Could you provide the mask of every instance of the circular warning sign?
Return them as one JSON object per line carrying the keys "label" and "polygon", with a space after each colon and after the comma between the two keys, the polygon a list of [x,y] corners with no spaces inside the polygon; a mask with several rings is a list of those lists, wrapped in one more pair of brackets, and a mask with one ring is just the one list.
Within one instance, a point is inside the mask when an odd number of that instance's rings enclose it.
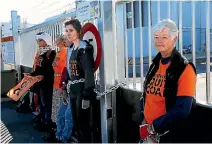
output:
{"label": "circular warning sign", "polygon": [[94,52],[94,70],[95,72],[98,68],[100,64],[101,60],[102,53],[102,49],[101,38],[99,33],[95,26],[91,23],[87,23],[83,26],[82,30],[83,36],[83,40],[85,40],[89,41],[92,46],[93,44]]}

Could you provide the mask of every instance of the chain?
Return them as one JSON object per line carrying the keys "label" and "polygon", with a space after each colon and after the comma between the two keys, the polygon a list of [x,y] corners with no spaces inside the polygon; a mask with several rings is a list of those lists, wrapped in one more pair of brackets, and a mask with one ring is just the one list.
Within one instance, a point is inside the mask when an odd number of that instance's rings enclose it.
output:
{"label": "chain", "polygon": [[167,134],[169,131],[166,131],[162,134],[157,133],[156,135],[156,139],[159,144],[160,140],[160,137]]}
{"label": "chain", "polygon": [[71,81],[69,81],[67,85],[67,92],[70,93],[70,85],[76,84],[79,83],[85,82],[85,79],[84,78],[80,78],[82,79]]}
{"label": "chain", "polygon": [[[126,83],[124,82],[120,82],[122,83],[118,83],[117,85],[111,87],[103,92],[100,92],[96,89],[94,89],[94,91],[97,95],[97,99],[99,99],[103,96],[108,94],[109,93],[113,92],[114,91],[120,87],[126,86]],[[71,81],[68,82],[67,87],[67,92],[70,93],[70,85],[78,83],[85,82],[85,79],[82,78],[82,79]]]}
{"label": "chain", "polygon": [[151,134],[143,141],[147,141],[148,139],[148,137],[152,139],[154,142],[155,143],[160,143],[160,137],[168,133],[170,131],[167,131],[162,134],[156,133],[155,135],[151,135]]}
{"label": "chain", "polygon": [[70,85],[78,83],[85,82],[85,79],[84,78],[80,78],[82,79],[71,81],[69,81],[68,84]]}
{"label": "chain", "polygon": [[116,85],[111,87],[103,92],[100,92],[96,89],[94,89],[94,91],[97,95],[97,99],[99,99],[103,96],[108,94],[109,93],[113,92],[114,91],[120,87],[126,86],[126,83],[124,82],[120,83],[119,83]]}

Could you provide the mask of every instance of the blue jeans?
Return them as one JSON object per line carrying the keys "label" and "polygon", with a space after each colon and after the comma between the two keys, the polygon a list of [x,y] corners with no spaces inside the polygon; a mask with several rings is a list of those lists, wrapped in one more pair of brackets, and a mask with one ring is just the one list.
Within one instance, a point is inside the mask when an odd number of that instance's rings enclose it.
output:
{"label": "blue jeans", "polygon": [[67,105],[63,104],[61,104],[59,109],[57,121],[57,128],[56,137],[62,141],[63,142],[67,142],[70,138],[72,133],[73,123],[72,113],[70,105],[70,100],[68,100],[68,104]]}

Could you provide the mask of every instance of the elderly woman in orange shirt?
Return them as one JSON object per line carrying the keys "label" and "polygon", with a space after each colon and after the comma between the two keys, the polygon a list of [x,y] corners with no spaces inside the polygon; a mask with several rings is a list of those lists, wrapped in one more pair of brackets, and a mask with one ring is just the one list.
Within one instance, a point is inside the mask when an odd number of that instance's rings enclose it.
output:
{"label": "elderly woman in orange shirt", "polygon": [[62,104],[64,100],[63,100],[65,95],[66,96],[68,95],[64,89],[63,81],[64,82],[66,78],[66,56],[67,48],[70,44],[70,42],[62,35],[58,35],[56,39],[56,44],[58,48],[58,51],[56,55],[55,59],[53,63],[54,73],[55,71],[54,78],[54,85],[53,96],[52,113],[52,118],[53,122],[56,122],[57,120],[57,115],[59,110],[60,104]]}
{"label": "elderly woman in orange shirt", "polygon": [[196,71],[195,66],[184,57],[178,52],[175,46],[178,36],[178,30],[176,25],[171,19],[165,19],[158,22],[153,29],[153,38],[154,46],[158,53],[153,60],[148,72],[144,83],[144,87],[143,96],[140,102],[141,117],[141,121],[140,132],[141,142],[149,142],[172,143],[180,143],[185,142],[186,138],[186,133],[185,126],[192,108],[192,104],[195,104],[195,100],[194,97],[195,93],[196,77]]}
{"label": "elderly woman in orange shirt", "polygon": [[70,138],[72,130],[73,125],[72,120],[72,114],[71,110],[70,103],[68,103],[68,96],[66,90],[64,90],[65,86],[64,84],[66,79],[67,74],[66,63],[66,57],[67,49],[71,44],[63,35],[59,35],[56,40],[56,44],[58,48],[58,52],[54,61],[53,66],[55,74],[54,77],[54,86],[53,95],[52,114],[52,118],[53,122],[56,122],[56,131],[57,132],[53,131],[47,134],[43,137],[43,139],[49,142],[67,142]]}

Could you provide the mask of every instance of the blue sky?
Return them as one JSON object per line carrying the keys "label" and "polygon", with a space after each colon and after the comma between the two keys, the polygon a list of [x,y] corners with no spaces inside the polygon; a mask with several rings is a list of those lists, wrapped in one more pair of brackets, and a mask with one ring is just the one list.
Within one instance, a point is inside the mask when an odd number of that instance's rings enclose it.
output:
{"label": "blue sky", "polygon": [[43,21],[47,18],[58,14],[61,13],[67,8],[71,7],[72,5],[71,6],[67,5],[73,3],[74,0],[5,0],[2,2],[3,0],[1,0],[0,9],[0,22],[8,22],[11,20],[11,16],[10,14],[11,10],[17,10],[19,15],[21,16],[21,20],[26,19],[28,23],[35,24],[39,23]]}

